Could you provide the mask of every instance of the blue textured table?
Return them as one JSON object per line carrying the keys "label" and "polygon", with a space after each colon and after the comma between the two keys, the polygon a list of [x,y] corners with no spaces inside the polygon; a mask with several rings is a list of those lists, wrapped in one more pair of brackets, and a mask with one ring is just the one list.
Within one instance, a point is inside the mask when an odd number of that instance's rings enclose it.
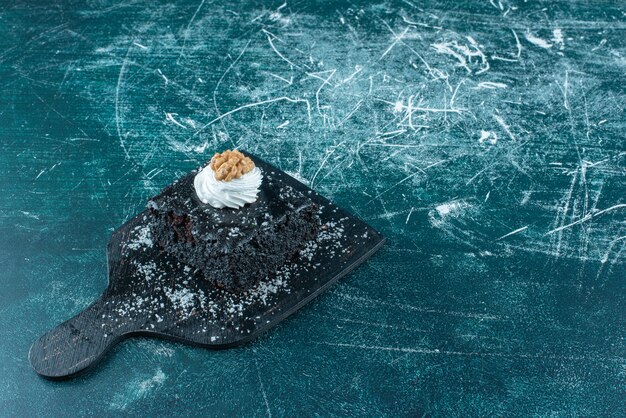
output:
{"label": "blue textured table", "polygon": [[[251,2],[101,2],[4,2],[0,8],[0,196],[0,415],[132,414],[139,415],[345,415],[626,415],[625,401],[626,131],[626,7],[618,2],[439,1],[421,5],[412,0],[379,3]],[[390,241],[374,258],[307,307],[254,343],[220,353],[152,339],[131,339],[120,345],[91,373],[65,383],[40,379],[27,364],[28,347],[40,334],[85,308],[106,286],[105,246],[111,231],[142,210],[148,197],[224,148],[245,148],[298,178],[380,230]]]}

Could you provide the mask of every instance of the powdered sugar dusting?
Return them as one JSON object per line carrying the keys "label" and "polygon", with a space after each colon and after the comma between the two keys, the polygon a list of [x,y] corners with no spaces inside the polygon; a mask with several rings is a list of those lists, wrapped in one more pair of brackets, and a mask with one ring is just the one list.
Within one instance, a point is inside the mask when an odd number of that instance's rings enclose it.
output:
{"label": "powdered sugar dusting", "polygon": [[[234,333],[249,334],[252,330],[269,322],[267,318],[279,312],[277,308],[279,302],[290,295],[294,289],[301,287],[300,281],[305,277],[310,280],[310,272],[328,268],[328,263],[321,260],[341,258],[352,250],[346,243],[347,217],[332,216],[323,223],[316,238],[306,243],[295,259],[285,264],[274,274],[261,280],[258,284],[238,295],[212,286],[200,272],[161,252],[156,256],[149,250],[153,245],[149,225],[140,225],[131,230],[130,242],[125,246],[125,252],[132,268],[132,284],[137,290],[130,299],[126,297],[122,299],[110,298],[108,314],[102,316],[102,328],[107,338],[120,333],[134,321],[140,321],[141,330],[158,331],[166,325],[169,333],[174,332],[188,321],[194,321],[194,334],[199,342],[219,344],[225,335]],[[337,209],[320,207],[320,214],[326,210],[336,213]],[[358,237],[364,239],[368,236],[366,232]],[[241,233],[233,227],[232,234]],[[317,273],[312,280],[317,281]]]}
{"label": "powdered sugar dusting", "polygon": [[201,309],[205,308],[207,301],[205,294],[201,289],[196,292],[184,287],[177,286],[177,289],[169,288],[164,289],[165,294],[175,308],[180,309],[183,313],[183,317],[188,318],[192,314],[195,309]]}
{"label": "powdered sugar dusting", "polygon": [[150,227],[149,225],[141,225],[136,227],[132,231],[132,236],[131,240],[126,244],[126,248],[133,250],[152,248],[154,244]]}

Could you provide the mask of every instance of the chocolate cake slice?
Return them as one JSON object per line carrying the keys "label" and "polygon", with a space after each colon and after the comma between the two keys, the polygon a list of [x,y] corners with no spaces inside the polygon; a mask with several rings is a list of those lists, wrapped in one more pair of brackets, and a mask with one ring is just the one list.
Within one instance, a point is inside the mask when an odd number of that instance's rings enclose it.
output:
{"label": "chocolate cake slice", "polygon": [[269,166],[255,159],[258,167],[262,169],[263,176],[257,200],[238,209],[213,207],[200,201],[194,188],[195,170],[166,188],[147,203],[153,218],[151,235],[162,248],[193,269],[199,269],[210,283],[233,292],[245,291],[262,279],[271,275],[318,234],[319,226],[318,207],[305,195],[277,179]]}

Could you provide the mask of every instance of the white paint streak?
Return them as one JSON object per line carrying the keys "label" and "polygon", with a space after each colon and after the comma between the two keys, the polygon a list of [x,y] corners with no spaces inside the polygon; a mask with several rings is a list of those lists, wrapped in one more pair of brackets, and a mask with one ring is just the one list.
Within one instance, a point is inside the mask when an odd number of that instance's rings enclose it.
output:
{"label": "white paint streak", "polygon": [[267,414],[269,418],[273,417],[272,416],[271,410],[269,404],[266,391],[264,387],[259,368],[258,363],[255,358],[255,363],[257,371],[257,375],[259,383],[260,388],[266,409]]}
{"label": "white paint streak", "polygon": [[307,99],[295,98],[296,99],[285,96],[276,98],[265,100],[240,106],[227,112],[222,114],[219,116],[208,122],[195,132],[193,136],[195,136],[211,125],[228,116],[245,109],[261,106],[267,104],[283,101],[286,101],[292,103],[305,103],[307,106],[307,110],[309,118],[309,123],[311,120],[310,103]]}
{"label": "white paint streak", "polygon": [[510,129],[510,126],[506,123],[502,117],[496,114],[492,114],[494,118],[498,123],[505,131],[513,141],[517,140],[515,136]]}
{"label": "white paint streak", "polygon": [[119,141],[122,148],[127,159],[130,159],[130,156],[127,150],[125,145],[123,136],[121,132],[120,122],[119,105],[119,101],[120,91],[123,81],[124,76],[126,69],[128,58],[131,49],[132,43],[128,48],[120,69],[116,86],[115,95],[115,115],[116,129]]}
{"label": "white paint streak", "polygon": [[174,116],[174,115],[178,115],[176,113],[172,113],[164,112],[167,120],[184,129],[187,129],[187,127],[182,124],[175,119]]}
{"label": "white paint streak", "polygon": [[280,58],[291,66],[296,68],[300,68],[300,66],[294,63],[281,53],[276,47],[273,42],[274,38],[280,41],[280,42],[284,42],[282,40],[272,33],[268,31],[265,29],[261,29],[266,35],[268,42],[270,46],[273,50]]}
{"label": "white paint streak", "polygon": [[379,59],[379,60],[385,57],[394,47],[398,42],[402,40],[410,28],[408,25],[403,32],[401,34],[394,37],[394,40],[389,46],[383,53]]}
{"label": "white paint streak", "polygon": [[438,214],[442,217],[444,217],[451,213],[459,210],[465,206],[463,202],[458,202],[454,201],[436,206],[435,208]]}
{"label": "white paint streak", "polygon": [[412,206],[408,214],[406,219],[405,224],[409,224],[408,223],[412,214],[414,210],[414,206],[413,208]]}
{"label": "white paint streak", "polygon": [[507,84],[498,82],[481,82],[477,84],[476,88],[479,89],[496,89],[500,88],[505,89],[508,87]]}
{"label": "white paint streak", "polygon": [[496,239],[496,241],[498,241],[508,237],[519,233],[527,229],[528,227],[528,225],[525,226],[520,228],[512,231]]}
{"label": "white paint streak", "polygon": [[483,144],[486,141],[493,145],[497,144],[498,137],[496,133],[491,131],[487,131],[481,130],[481,135],[479,139],[479,143]]}
{"label": "white paint streak", "polygon": [[144,398],[163,385],[167,377],[161,369],[157,369],[154,376],[145,380],[130,382],[123,391],[114,395],[113,400],[110,405],[110,409],[125,410],[128,406],[134,402]]}
{"label": "white paint streak", "polygon": [[552,40],[555,45],[559,47],[560,51],[564,49],[564,39],[563,34],[561,29],[557,28],[553,30],[553,36]]}
{"label": "white paint streak", "polygon": [[593,213],[589,213],[584,216],[576,221],[569,224],[558,227],[545,233],[544,235],[549,235],[554,233],[587,221],[593,218],[601,215],[610,211],[621,208],[626,207],[626,204],[618,204],[603,210]]}
{"label": "white paint streak", "polygon": [[528,31],[526,31],[525,35],[524,35],[527,41],[528,41],[532,44],[541,48],[548,49],[554,46],[545,40],[534,35]]}
{"label": "white paint streak", "polygon": [[517,58],[520,58],[522,50],[522,46],[518,35],[515,30],[511,29],[512,32],[514,36],[516,42],[516,46],[517,50],[516,55]]}
{"label": "white paint streak", "polygon": [[182,44],[181,50],[177,59],[177,63],[179,63],[182,56],[183,56],[185,49],[188,37],[190,32],[190,28],[196,17],[199,12],[203,6],[206,0],[202,0],[195,12],[192,16],[186,28],[183,41],[183,46]]}
{"label": "white paint streak", "polygon": [[[467,352],[435,349],[429,348],[412,348],[400,347],[378,346],[370,346],[363,344],[333,343],[328,342],[316,342],[316,344],[347,348],[352,348],[376,351],[409,353],[414,354],[446,355],[459,356],[485,357],[512,358],[543,359],[554,359],[575,361],[590,360],[588,356],[578,356],[556,355],[536,353],[513,353],[491,352]],[[611,357],[602,359],[613,361],[620,363],[625,360],[620,357]]]}

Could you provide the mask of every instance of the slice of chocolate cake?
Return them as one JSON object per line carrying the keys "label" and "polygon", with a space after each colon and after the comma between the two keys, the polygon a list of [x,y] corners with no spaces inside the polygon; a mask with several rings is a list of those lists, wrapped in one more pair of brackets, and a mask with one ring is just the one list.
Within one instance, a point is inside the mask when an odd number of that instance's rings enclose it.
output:
{"label": "slice of chocolate cake", "polygon": [[230,160],[222,158],[221,165],[219,158],[225,154],[213,157],[212,162],[201,170],[192,172],[166,188],[147,203],[153,216],[152,229],[153,237],[162,248],[192,268],[199,269],[210,282],[229,291],[240,292],[252,286],[265,277],[270,276],[306,244],[317,235],[319,228],[318,208],[309,198],[273,177],[271,167],[257,161],[261,168],[245,161],[227,166]]}

